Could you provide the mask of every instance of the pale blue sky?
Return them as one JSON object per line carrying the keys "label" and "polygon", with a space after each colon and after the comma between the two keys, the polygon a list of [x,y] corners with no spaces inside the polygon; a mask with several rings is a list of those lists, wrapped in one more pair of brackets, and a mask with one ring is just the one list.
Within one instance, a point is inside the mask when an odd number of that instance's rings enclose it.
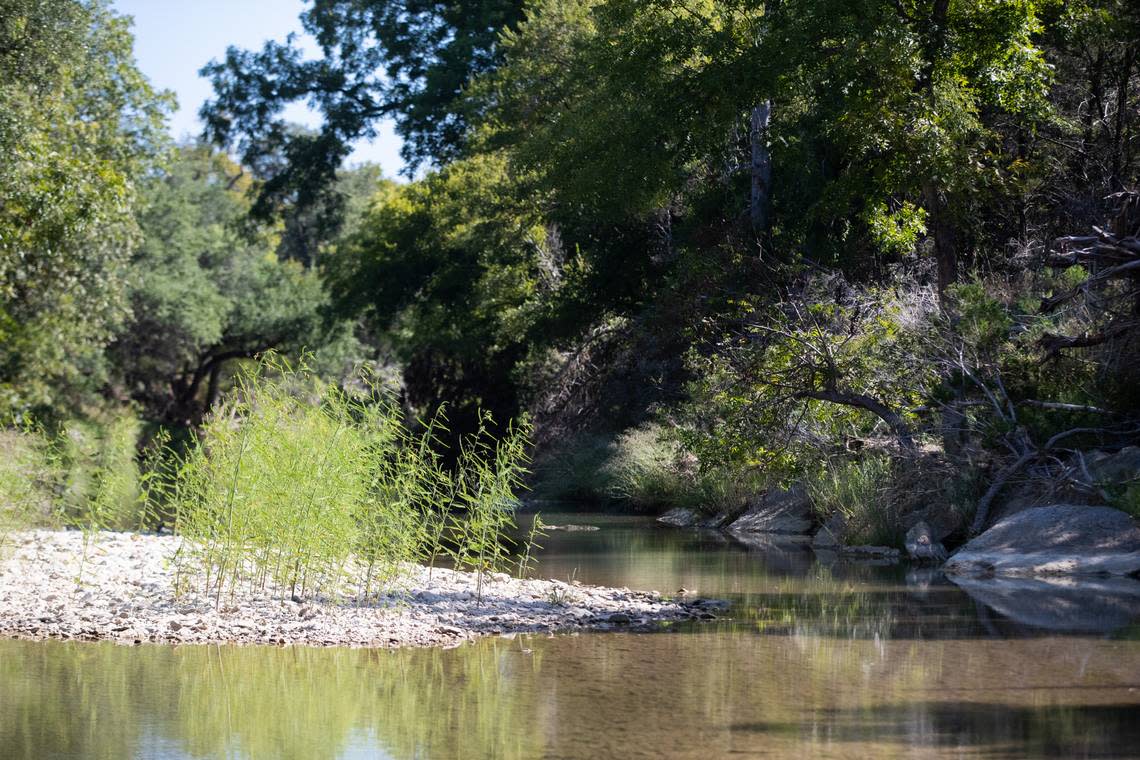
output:
{"label": "pale blue sky", "polygon": [[[173,90],[177,95],[180,109],[171,118],[171,132],[176,137],[198,134],[202,128],[196,114],[201,104],[213,94],[209,84],[196,73],[209,60],[222,58],[229,44],[248,49],[260,48],[267,39],[283,40],[289,32],[300,31],[299,14],[305,4],[302,0],[112,0],[117,12],[134,17],[135,53],[140,68],[157,88]],[[400,140],[389,123],[385,123],[374,142],[358,144],[349,161],[353,163],[368,161],[379,163],[387,176],[394,177],[404,164],[399,157]],[[316,124],[316,117],[303,106],[296,106],[285,112],[291,121]]]}

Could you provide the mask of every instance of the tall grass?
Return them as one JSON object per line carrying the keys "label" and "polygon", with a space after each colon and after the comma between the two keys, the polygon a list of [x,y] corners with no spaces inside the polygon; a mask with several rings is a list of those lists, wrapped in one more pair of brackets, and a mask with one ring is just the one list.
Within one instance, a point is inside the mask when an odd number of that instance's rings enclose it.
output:
{"label": "tall grass", "polygon": [[884,456],[869,456],[860,460],[846,460],[830,464],[818,474],[805,480],[805,486],[814,509],[822,522],[835,514],[841,514],[846,520],[845,540],[851,544],[901,545],[900,521],[897,507],[886,491],[892,478],[891,460]]}
{"label": "tall grass", "polygon": [[405,426],[400,408],[365,377],[356,394],[319,382],[305,366],[295,369],[273,357],[238,380],[237,388],[208,420],[178,469],[173,495],[176,508],[176,531],[186,539],[178,560],[180,583],[200,582],[219,601],[225,592],[271,590],[295,596],[315,593],[334,597],[353,587],[366,596],[398,575],[409,561],[433,563],[444,551],[477,573],[480,595],[484,573],[506,567],[506,533],[513,528],[514,491],[519,487],[525,465],[525,430],[515,429],[494,446],[481,431],[464,442],[457,471],[445,471],[436,452],[435,429],[444,422],[439,417],[415,434]]}
{"label": "tall grass", "polygon": [[0,430],[0,533],[37,525],[76,528],[84,531],[138,529],[146,524],[145,476],[140,464],[137,449],[141,425],[131,413],[125,413],[109,420],[70,420],[51,431],[31,423],[15,424]]}
{"label": "tall grass", "polygon": [[7,547],[12,533],[31,524],[36,515],[47,512],[51,503],[51,495],[43,485],[46,474],[39,438],[26,431],[14,430],[0,430],[0,554]]}
{"label": "tall grass", "polygon": [[517,503],[515,495],[523,486],[523,480],[527,472],[526,437],[515,425],[509,426],[507,434],[493,444],[488,441],[487,427],[492,421],[489,415],[481,413],[478,430],[463,442],[456,474],[456,505],[463,511],[451,513],[456,541],[452,554],[458,565],[475,571],[477,575],[477,595],[481,600],[484,574],[506,569],[511,561],[509,533],[515,528],[514,513]]}

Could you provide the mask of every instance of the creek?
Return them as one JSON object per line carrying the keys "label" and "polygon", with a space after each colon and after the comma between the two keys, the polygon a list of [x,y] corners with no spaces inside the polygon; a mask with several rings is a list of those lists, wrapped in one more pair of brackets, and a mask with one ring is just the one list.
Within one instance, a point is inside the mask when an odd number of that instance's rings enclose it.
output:
{"label": "creek", "polygon": [[802,547],[759,542],[749,547],[716,533],[659,528],[645,518],[591,514],[550,514],[548,523],[596,525],[597,531],[554,531],[540,541],[538,576],[726,599],[732,604],[719,620],[669,625],[649,634],[615,630],[574,635],[497,637],[454,648],[387,650],[157,645],[0,641],[0,758],[12,758],[297,758],[494,758],[947,757],[1132,757],[1140,739],[1140,580],[1080,585],[979,583],[963,589],[931,570],[818,557]]}

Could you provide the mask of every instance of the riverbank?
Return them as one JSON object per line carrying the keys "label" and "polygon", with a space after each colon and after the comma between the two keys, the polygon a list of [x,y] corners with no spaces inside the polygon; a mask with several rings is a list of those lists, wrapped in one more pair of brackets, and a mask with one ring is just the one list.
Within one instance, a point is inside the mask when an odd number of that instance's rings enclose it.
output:
{"label": "riverbank", "polygon": [[455,645],[481,636],[557,632],[593,629],[647,629],[666,622],[713,616],[714,603],[665,600],[658,593],[588,586],[554,580],[519,580],[500,573],[484,577],[482,600],[476,598],[476,575],[439,568],[410,567],[397,589],[363,603],[312,598],[284,599],[266,594],[223,594],[220,604],[197,588],[175,597],[173,556],[181,540],[175,537],[106,532],[95,534],[84,559],[82,534],[74,531],[33,531],[10,536],[13,546],[0,566],[0,637],[27,639],[108,640],[126,644],[258,644],[381,647]]}

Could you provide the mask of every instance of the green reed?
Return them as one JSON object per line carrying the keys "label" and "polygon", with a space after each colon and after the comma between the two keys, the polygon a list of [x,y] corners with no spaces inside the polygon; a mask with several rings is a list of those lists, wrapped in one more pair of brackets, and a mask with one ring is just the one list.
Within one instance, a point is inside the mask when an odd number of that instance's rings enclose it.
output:
{"label": "green reed", "polygon": [[513,541],[507,537],[515,527],[514,514],[517,503],[515,493],[522,488],[529,460],[526,453],[528,445],[526,422],[510,425],[505,436],[492,443],[488,430],[493,421],[487,412],[480,413],[478,430],[462,442],[456,479],[456,502],[461,511],[456,511],[453,521],[456,543],[451,552],[457,566],[475,571],[477,579],[477,596],[481,601],[484,575],[505,570],[511,561]]}
{"label": "green reed", "polygon": [[497,444],[487,443],[485,429],[465,443],[456,472],[445,469],[438,453],[437,431],[446,423],[441,413],[414,432],[405,425],[401,407],[369,377],[359,376],[355,392],[319,382],[305,366],[295,368],[272,356],[247,373],[202,428],[197,443],[180,462],[169,496],[175,503],[175,530],[186,539],[177,559],[179,586],[198,578],[219,604],[224,593],[246,588],[253,592],[271,590],[292,596],[314,594],[336,598],[353,589],[365,599],[400,576],[413,561],[432,565],[445,552],[477,572],[480,595],[483,572],[505,566],[505,532],[513,527],[513,495],[525,471],[525,437],[515,428]]}

